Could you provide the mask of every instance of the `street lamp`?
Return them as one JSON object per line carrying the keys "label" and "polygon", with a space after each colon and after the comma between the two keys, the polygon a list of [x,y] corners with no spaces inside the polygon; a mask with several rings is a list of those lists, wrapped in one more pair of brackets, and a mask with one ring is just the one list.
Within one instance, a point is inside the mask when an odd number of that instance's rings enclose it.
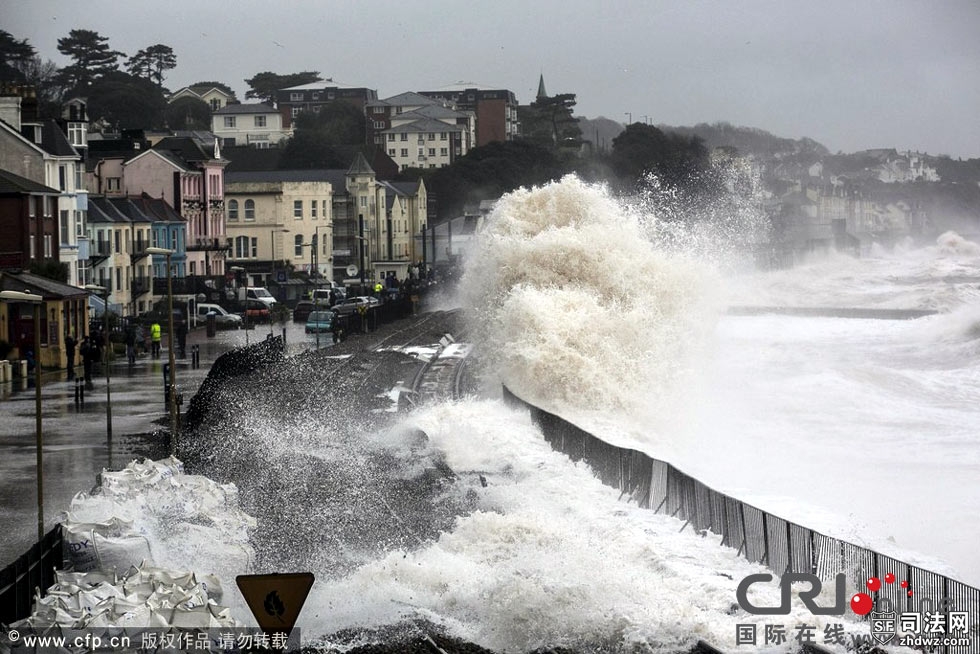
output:
{"label": "street lamp", "polygon": [[632,113],[630,112],[624,112],[628,119],[628,121],[627,126],[631,124],[632,124]]}
{"label": "street lamp", "polygon": [[[243,317],[243,325],[245,332],[245,346],[248,347],[248,320],[247,289],[243,299],[244,306]],[[240,266],[232,266],[228,268],[235,273],[237,280],[237,274],[240,272],[244,273],[245,269]]]}
{"label": "street lamp", "polygon": [[168,304],[168,347],[169,369],[169,382],[168,397],[171,431],[171,454],[176,454],[178,439],[176,384],[175,347],[175,334],[173,316],[173,302],[171,257],[174,253],[174,250],[156,247],[147,247],[144,252],[153,255],[164,255],[166,259]]}
{"label": "street lamp", "polygon": [[0,300],[34,304],[34,330],[35,390],[35,402],[36,422],[35,426],[36,438],[36,459],[38,542],[42,542],[44,535],[43,496],[43,448],[41,398],[41,372],[40,357],[42,296],[36,294],[13,291],[0,291]]}
{"label": "street lamp", "polygon": [[106,422],[107,436],[108,466],[111,471],[112,467],[112,426],[111,403],[110,378],[110,367],[109,363],[110,355],[110,341],[109,336],[108,313],[109,302],[108,297],[108,288],[92,284],[89,284],[84,287],[85,289],[102,295],[104,303],[103,312],[103,322],[105,331],[104,338],[104,344],[106,355],[105,362],[106,384]]}
{"label": "street lamp", "polygon": [[[278,284],[278,282],[275,278],[276,265],[275,248],[275,233],[287,233],[291,230],[287,228],[282,227],[271,230],[271,264],[273,280]],[[273,333],[273,316],[271,313],[271,306],[270,308],[270,315],[269,319],[270,333],[270,338]]]}

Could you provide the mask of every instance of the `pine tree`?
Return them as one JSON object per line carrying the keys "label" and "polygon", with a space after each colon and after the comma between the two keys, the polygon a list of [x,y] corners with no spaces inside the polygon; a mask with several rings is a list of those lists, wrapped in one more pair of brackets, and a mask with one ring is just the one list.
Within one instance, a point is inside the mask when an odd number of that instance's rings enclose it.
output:
{"label": "pine tree", "polygon": [[93,80],[116,69],[118,60],[124,53],[109,49],[108,38],[90,30],[74,29],[64,38],[58,39],[58,51],[72,59],[73,63],[62,69],[61,74],[66,87],[85,90]]}

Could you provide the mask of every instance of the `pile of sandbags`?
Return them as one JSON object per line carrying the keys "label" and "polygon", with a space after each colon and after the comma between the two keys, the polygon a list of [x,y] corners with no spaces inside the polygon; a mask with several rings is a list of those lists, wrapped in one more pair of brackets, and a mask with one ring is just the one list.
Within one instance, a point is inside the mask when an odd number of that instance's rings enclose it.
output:
{"label": "pile of sandbags", "polygon": [[130,568],[122,577],[110,572],[84,572],[56,571],[56,582],[43,596],[37,595],[33,615],[11,626],[24,631],[29,629],[41,634],[55,634],[62,630],[121,628],[133,634],[150,629],[162,630],[173,627],[193,629],[224,628],[243,626],[230,615],[230,610],[219,605],[223,595],[221,582],[215,577],[188,572],[177,572],[145,564]]}
{"label": "pile of sandbags", "polygon": [[160,461],[133,462],[118,472],[102,472],[100,487],[91,494],[80,493],[73,498],[70,509],[61,517],[66,537],[68,560],[75,571],[84,572],[92,570],[115,571],[118,575],[146,560],[165,567],[183,568],[192,560],[196,569],[217,575],[226,581],[251,570],[255,554],[248,537],[257,523],[239,508],[237,487],[233,484],[219,484],[206,477],[184,474],[182,462],[171,457]]}
{"label": "pile of sandbags", "polygon": [[[18,624],[41,631],[87,628],[118,628],[135,629],[235,627],[240,625],[222,605],[222,588],[233,587],[235,575],[251,573],[255,554],[248,537],[257,523],[239,508],[237,488],[232,484],[219,484],[205,477],[184,474],[182,462],[172,457],[158,461],[134,461],[118,472],[103,471],[100,485],[90,494],[78,493],[62,516],[67,570],[56,572],[57,583],[37,598],[33,614]],[[174,572],[192,566],[195,572]]]}

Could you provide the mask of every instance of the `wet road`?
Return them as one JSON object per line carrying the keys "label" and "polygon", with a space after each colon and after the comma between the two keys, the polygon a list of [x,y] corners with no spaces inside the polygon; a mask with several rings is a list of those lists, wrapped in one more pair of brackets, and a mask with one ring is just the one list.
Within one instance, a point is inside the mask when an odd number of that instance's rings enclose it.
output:
{"label": "wet road", "polygon": [[[66,371],[42,374],[42,412],[44,512],[45,530],[52,528],[77,492],[88,492],[96,483],[96,476],[104,468],[119,469],[138,456],[164,456],[169,453],[166,432],[168,424],[164,399],[163,366],[168,360],[167,340],[165,335],[160,359],[140,358],[131,368],[124,358],[115,360],[109,368],[113,440],[109,445],[106,427],[106,379],[103,371],[93,375],[94,388],[85,392],[84,404],[75,403],[75,383],[68,381]],[[0,567],[4,567],[29,549],[37,535],[35,392],[32,379],[0,384],[0,526]],[[223,353],[246,342],[245,330],[219,331],[214,338],[207,338],[204,328],[189,333],[187,358],[176,360],[176,382],[184,400],[184,410],[206,376],[211,364]],[[316,336],[305,334],[303,324],[286,323],[287,354],[317,348]],[[261,325],[246,334],[250,344],[267,337],[270,327]],[[193,344],[200,347],[200,368],[193,369],[190,351]],[[320,337],[320,347],[331,347],[329,333]],[[271,333],[283,334],[283,324],[276,324]],[[159,429],[163,435],[152,434]]]}

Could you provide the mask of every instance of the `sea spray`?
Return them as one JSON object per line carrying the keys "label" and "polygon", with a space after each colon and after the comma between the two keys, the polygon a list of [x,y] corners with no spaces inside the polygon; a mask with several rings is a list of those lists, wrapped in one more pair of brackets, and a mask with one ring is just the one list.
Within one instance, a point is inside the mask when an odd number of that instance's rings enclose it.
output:
{"label": "sea spray", "polygon": [[635,213],[626,211],[602,188],[568,175],[559,182],[507,194],[497,203],[470,254],[461,284],[461,296],[476,343],[504,382],[523,394],[548,402],[585,404],[597,410],[640,410],[654,417],[669,413],[692,368],[691,358],[714,325],[711,271],[689,257],[656,249],[646,236]]}

